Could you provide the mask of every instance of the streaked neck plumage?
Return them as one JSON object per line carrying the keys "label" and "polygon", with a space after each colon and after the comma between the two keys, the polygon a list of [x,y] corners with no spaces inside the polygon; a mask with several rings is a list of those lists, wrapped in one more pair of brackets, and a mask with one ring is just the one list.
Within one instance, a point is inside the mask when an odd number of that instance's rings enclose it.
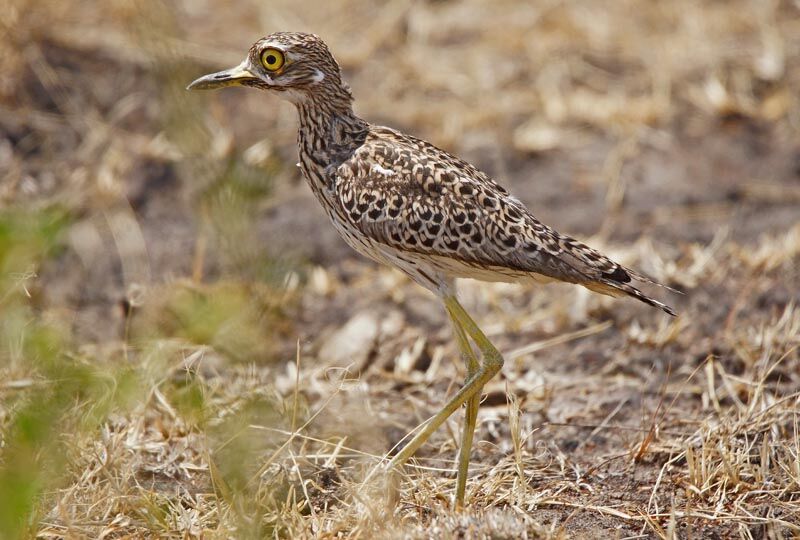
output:
{"label": "streaked neck plumage", "polygon": [[352,107],[353,98],[348,88],[337,80],[322,81],[294,101],[299,115],[298,143],[301,161],[305,167],[311,164],[322,169],[338,165],[350,157],[355,150],[365,141],[370,125],[355,114]]}

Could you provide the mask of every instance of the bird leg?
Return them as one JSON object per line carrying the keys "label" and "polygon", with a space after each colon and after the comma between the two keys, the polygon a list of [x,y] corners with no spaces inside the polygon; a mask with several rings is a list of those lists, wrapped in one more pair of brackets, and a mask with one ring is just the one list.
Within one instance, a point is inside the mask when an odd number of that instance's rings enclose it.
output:
{"label": "bird leg", "polygon": [[[458,459],[457,480],[455,499],[456,508],[464,505],[466,484],[469,467],[470,456],[477,416],[482,390],[480,389],[467,401]],[[448,309],[453,326],[454,332],[459,349],[467,367],[467,381],[476,374],[481,366],[463,329]]]}
{"label": "bird leg", "polygon": [[[433,432],[463,404],[469,401],[475,396],[479,396],[482,388],[501,368],[503,364],[502,356],[460,304],[454,295],[444,298],[445,306],[453,321],[454,325],[461,329],[463,334],[469,335],[482,354],[482,359],[476,371],[469,375],[464,385],[445,405],[439,412],[425,423],[422,428],[409,442],[390,462],[388,467],[392,468],[400,466],[411,457],[421,445],[425,443]],[[469,458],[469,450],[464,454],[463,448],[459,460],[458,482],[465,482]],[[477,412],[478,403],[475,399],[474,412],[470,406],[467,412],[467,423],[472,413],[471,429],[465,426],[465,431],[469,431],[469,435],[464,434],[462,443],[468,438],[471,447],[472,436],[475,422],[474,416]],[[461,496],[463,499],[463,488]]]}

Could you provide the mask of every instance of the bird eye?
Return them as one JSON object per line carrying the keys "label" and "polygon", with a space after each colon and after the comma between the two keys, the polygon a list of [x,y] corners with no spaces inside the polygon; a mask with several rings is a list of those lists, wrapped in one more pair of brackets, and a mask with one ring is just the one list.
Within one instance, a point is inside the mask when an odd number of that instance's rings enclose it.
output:
{"label": "bird eye", "polygon": [[266,48],[261,54],[261,63],[268,71],[276,71],[283,67],[285,60],[284,54],[280,50],[273,48]]}

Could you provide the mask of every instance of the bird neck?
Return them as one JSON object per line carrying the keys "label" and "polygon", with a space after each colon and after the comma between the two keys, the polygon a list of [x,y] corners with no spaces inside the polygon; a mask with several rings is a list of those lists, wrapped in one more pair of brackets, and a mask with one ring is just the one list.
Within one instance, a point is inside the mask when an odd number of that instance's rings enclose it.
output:
{"label": "bird neck", "polygon": [[300,121],[298,135],[300,151],[312,157],[313,161],[325,167],[346,160],[365,140],[369,127],[368,123],[357,116],[352,109],[352,99],[349,93],[343,89],[340,93],[328,96],[311,96],[307,99],[296,103]]}

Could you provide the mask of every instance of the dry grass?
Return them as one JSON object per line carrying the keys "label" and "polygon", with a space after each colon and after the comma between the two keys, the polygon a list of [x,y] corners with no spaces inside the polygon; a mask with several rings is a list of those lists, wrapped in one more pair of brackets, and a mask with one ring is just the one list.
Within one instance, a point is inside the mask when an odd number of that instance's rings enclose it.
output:
{"label": "dry grass", "polygon": [[[800,5],[790,0],[711,1],[369,2],[241,2],[223,11],[197,2],[59,2],[12,0],[0,10],[0,496],[1,538],[334,538],[790,538],[800,536],[800,190]],[[379,472],[387,451],[439,407],[464,377],[444,316],[435,300],[396,273],[349,256],[296,176],[293,110],[252,91],[199,95],[184,93],[185,84],[200,73],[235,64],[257,36],[288,28],[321,33],[341,60],[364,117],[406,129],[462,154],[503,180],[544,220],[576,234],[687,294],[668,296],[681,315],[672,321],[641,306],[562,286],[536,288],[465,282],[461,297],[508,358],[501,376],[486,387],[465,511],[451,508],[459,417],[444,426],[399,477]]]}

